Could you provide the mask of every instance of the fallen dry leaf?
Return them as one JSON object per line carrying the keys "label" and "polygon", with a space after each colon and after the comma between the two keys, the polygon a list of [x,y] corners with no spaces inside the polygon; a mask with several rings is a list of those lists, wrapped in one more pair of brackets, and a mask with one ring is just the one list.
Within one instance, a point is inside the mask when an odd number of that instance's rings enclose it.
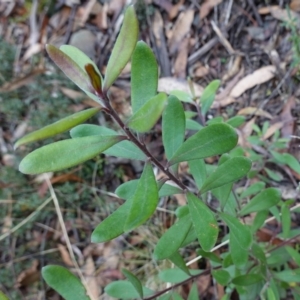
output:
{"label": "fallen dry leaf", "polygon": [[87,292],[91,299],[98,299],[99,297],[101,292],[100,287],[95,276],[95,267],[94,262],[91,255],[86,258],[86,261],[84,267],[84,273],[85,275]]}
{"label": "fallen dry leaf", "polygon": [[[164,77],[159,79],[158,86],[158,91],[160,92],[164,92],[168,94],[172,91],[175,90],[179,90],[185,92],[190,93],[189,83],[185,80],[181,80],[171,77]],[[200,97],[202,95],[203,91],[203,87],[195,83],[193,83],[194,88],[196,97]]]}
{"label": "fallen dry leaf", "polygon": [[266,140],[270,137],[278,130],[282,128],[284,124],[283,122],[277,122],[273,124],[267,129],[267,130],[262,138],[262,140]]}
{"label": "fallen dry leaf", "polygon": [[253,115],[265,117],[271,119],[274,117],[269,113],[265,111],[262,109],[255,107],[246,107],[242,109],[236,114],[241,115]]}
{"label": "fallen dry leaf", "polygon": [[200,12],[200,18],[201,20],[205,18],[210,12],[214,7],[222,2],[222,0],[207,0],[201,5]]}
{"label": "fallen dry leaf", "polygon": [[285,104],[282,111],[280,115],[282,123],[283,122],[284,122],[284,126],[282,128],[281,132],[281,136],[285,138],[290,138],[290,136],[294,134],[295,125],[295,121],[293,116],[291,112],[293,108],[294,108],[296,103],[295,101],[295,97],[291,96]]}
{"label": "fallen dry leaf", "polygon": [[32,261],[32,263],[31,267],[23,271],[18,275],[17,279],[16,284],[15,283],[16,288],[20,288],[28,286],[33,283],[39,280],[40,278],[40,272],[38,269],[39,261],[35,259],[35,260]]}
{"label": "fallen dry leaf", "polygon": [[61,255],[62,261],[68,266],[69,266],[73,267],[74,265],[73,260],[71,258],[69,253],[67,249],[64,245],[60,244],[57,244],[57,248],[58,248]]}
{"label": "fallen dry leaf", "polygon": [[258,13],[262,15],[270,14],[272,9],[273,10],[280,8],[280,6],[276,5],[273,6],[270,6],[262,7],[258,9]]}
{"label": "fallen dry leaf", "polygon": [[242,57],[241,56],[237,56],[234,61],[232,65],[230,65],[227,72],[223,75],[222,80],[224,82],[228,80],[234,76],[239,72],[242,59]]}
{"label": "fallen dry leaf", "polygon": [[189,38],[187,37],[185,38],[184,38],[179,48],[178,54],[175,61],[174,66],[174,73],[175,77],[183,79],[186,78],[186,70],[188,54],[189,46]]}
{"label": "fallen dry leaf", "polygon": [[290,7],[293,11],[300,12],[300,0],[292,0],[290,4]]}
{"label": "fallen dry leaf", "polygon": [[43,49],[43,45],[38,43],[31,45],[26,51],[22,58],[23,61],[25,61],[32,57],[34,55],[41,52]]}
{"label": "fallen dry leaf", "polygon": [[194,17],[194,10],[190,9],[189,9],[180,13],[180,14],[175,24],[168,42],[170,53],[170,54],[174,54],[178,49],[184,37],[189,33]]}
{"label": "fallen dry leaf", "polygon": [[255,86],[266,82],[273,78],[275,76],[276,68],[275,66],[271,65],[269,65],[261,68],[246,76],[238,82],[236,86],[231,90],[230,96],[234,97],[236,98],[240,96],[247,90],[254,87]]}
{"label": "fallen dry leaf", "polygon": [[153,0],[153,4],[154,3],[159,6],[167,12],[168,14],[169,19],[171,20],[176,17],[181,6],[184,2],[184,0],[180,0],[177,4],[173,5],[170,0]]}

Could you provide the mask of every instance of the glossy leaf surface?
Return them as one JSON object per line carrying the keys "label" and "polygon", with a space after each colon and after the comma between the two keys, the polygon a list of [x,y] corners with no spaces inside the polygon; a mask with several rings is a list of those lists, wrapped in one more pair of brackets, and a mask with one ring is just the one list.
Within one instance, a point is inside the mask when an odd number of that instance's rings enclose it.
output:
{"label": "glossy leaf surface", "polygon": [[61,266],[53,265],[49,265],[42,268],[42,275],[47,284],[61,295],[64,299],[69,300],[91,300],[86,294],[85,288],[79,279],[74,275],[67,269]]}
{"label": "glossy leaf surface", "polygon": [[182,104],[175,96],[169,96],[167,105],[163,113],[162,118],[162,133],[163,143],[167,159],[169,159],[173,156],[176,151],[182,144],[184,140],[185,134],[185,116]]}
{"label": "glossy leaf surface", "polygon": [[150,130],[156,123],[160,117],[165,107],[167,101],[167,97],[165,93],[160,93],[155,96],[147,101],[128,121],[127,124],[128,127],[138,132],[143,133],[144,133]]}
{"label": "glossy leaf surface", "polygon": [[44,127],[36,131],[30,133],[26,135],[17,141],[14,147],[15,149],[21,145],[27,144],[36,141],[48,138],[54,136],[58,134],[66,131],[85,121],[100,111],[101,108],[89,108],[91,109],[84,110],[62,119],[50,125]]}
{"label": "glossy leaf surface", "polygon": [[143,299],[143,288],[141,283],[139,279],[133,274],[127,270],[126,269],[122,269],[122,272],[123,274],[133,286],[139,295],[141,299],[142,297]]}
{"label": "glossy leaf surface", "polygon": [[196,230],[198,240],[201,247],[205,251],[210,251],[215,244],[218,236],[218,226],[214,215],[210,209],[198,198],[191,193],[189,191],[187,194],[188,205],[190,213],[191,218],[194,226],[195,232]]}
{"label": "glossy leaf surface", "polygon": [[170,161],[170,165],[183,161],[187,161],[204,158],[224,153],[230,150],[236,146],[238,139],[237,135],[234,129],[228,125],[224,124],[213,124],[202,129],[184,142],[180,148],[176,152],[173,156]]}
{"label": "glossy leaf surface", "polygon": [[132,109],[133,113],[137,112],[149,99],[155,96],[157,92],[158,78],[158,66],[154,55],[150,47],[143,41],[139,41],[137,44],[132,56],[131,67],[131,99]]}
{"label": "glossy leaf surface", "polygon": [[251,161],[244,157],[234,157],[229,159],[217,167],[217,169],[206,179],[201,188],[201,192],[204,193],[208,191],[222,186],[229,183],[236,181],[244,176],[250,171],[251,167]]}
{"label": "glossy leaf surface", "polygon": [[158,189],[155,177],[151,163],[147,162],[145,165],[143,172],[139,181],[135,192],[133,196],[129,201],[131,205],[131,207],[125,223],[124,230],[126,232],[134,229],[145,222],[146,220],[150,218],[155,211],[158,203]]}
{"label": "glossy leaf surface", "polygon": [[191,218],[189,214],[181,218],[166,231],[159,240],[154,250],[154,258],[158,260],[166,259],[176,252],[180,247],[182,243],[185,239],[192,225]]}
{"label": "glossy leaf surface", "polygon": [[261,192],[251,199],[249,203],[244,206],[240,212],[241,217],[242,216],[248,214],[252,212],[257,212],[261,211],[266,210],[275,205],[278,204],[281,199],[281,195],[278,189],[274,188],[268,188],[266,189],[261,191]]}
{"label": "glossy leaf surface", "polygon": [[[145,160],[146,158],[145,154],[134,144],[131,141],[125,140],[114,145],[108,149],[102,152],[107,155],[125,158],[139,160]],[[106,127],[102,126],[95,125],[89,124],[83,124],[73,128],[70,132],[71,137],[73,138],[98,135],[100,136],[111,135],[118,135],[118,132]]]}
{"label": "glossy leaf surface", "polygon": [[88,136],[90,137],[85,137],[60,141],[42,147],[28,154],[21,162],[19,166],[20,171],[25,174],[36,174],[62,170],[77,165],[94,157],[108,148],[124,139],[124,136],[105,136],[101,137],[95,136]]}
{"label": "glossy leaf surface", "polygon": [[206,115],[206,114],[210,108],[213,103],[214,99],[215,99],[216,93],[220,85],[220,80],[214,80],[207,86],[206,87],[203,92],[200,99],[201,107],[201,111],[202,115]]}
{"label": "glossy leaf surface", "polygon": [[136,46],[137,41],[138,37],[138,23],[136,15],[133,6],[129,6],[126,11],[121,29],[114,46],[110,57],[107,65],[105,77],[104,79],[103,90],[107,91],[117,78],[120,74],[123,69],[130,59],[133,52]]}

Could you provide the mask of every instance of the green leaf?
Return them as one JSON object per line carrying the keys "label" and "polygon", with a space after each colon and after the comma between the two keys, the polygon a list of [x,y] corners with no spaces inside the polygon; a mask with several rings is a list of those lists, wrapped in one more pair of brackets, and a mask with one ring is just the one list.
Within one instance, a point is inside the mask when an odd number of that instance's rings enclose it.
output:
{"label": "green leaf", "polygon": [[177,252],[175,252],[169,257],[168,258],[172,263],[187,274],[190,275],[190,273],[188,267],[187,267],[185,262],[181,255]]}
{"label": "green leaf", "polygon": [[204,161],[204,159],[199,159],[191,161],[188,164],[190,173],[193,177],[199,190],[200,190],[207,176],[206,171],[206,165]]}
{"label": "green leaf", "polygon": [[214,80],[205,88],[200,99],[201,107],[201,111],[202,115],[206,115],[206,114],[210,108],[215,98],[216,94],[217,91],[220,85],[220,80]]}
{"label": "green leaf", "polygon": [[299,174],[300,174],[300,165],[298,161],[295,157],[288,153],[283,153],[283,154],[273,151],[271,151],[271,152],[275,159],[279,162],[287,165],[292,169]]}
{"label": "green leaf", "polygon": [[61,295],[64,299],[69,300],[91,300],[86,294],[85,288],[79,279],[74,275],[67,269],[63,267],[54,265],[49,265],[42,268],[42,275],[47,284]]}
{"label": "green leaf", "polygon": [[263,280],[263,277],[259,274],[244,274],[246,275],[241,275],[234,278],[232,281],[233,284],[241,286],[248,286],[254,284]]}
{"label": "green leaf", "polygon": [[213,191],[212,189],[212,193],[217,199],[220,203],[222,210],[226,205],[228,200],[231,192],[232,191],[233,183],[229,183],[222,186],[214,189]]}
{"label": "green leaf", "polygon": [[123,23],[119,34],[113,49],[107,65],[106,72],[104,80],[103,88],[104,92],[107,91],[117,78],[128,62],[136,46],[137,41],[138,37],[138,22],[133,6],[129,6],[126,10]]}
{"label": "green leaf", "polygon": [[174,292],[172,294],[172,300],[184,300],[178,293]]}
{"label": "green leaf", "polygon": [[239,116],[235,116],[226,121],[227,124],[235,128],[237,128],[243,124],[246,120],[245,116],[243,116],[237,115]]}
{"label": "green leaf", "polygon": [[167,101],[167,97],[165,93],[160,93],[155,96],[147,101],[128,121],[127,124],[128,127],[138,132],[143,133],[149,131],[156,123],[160,117],[165,107],[165,105]]}
{"label": "green leaf", "polygon": [[218,235],[218,226],[214,215],[208,207],[198,198],[191,193],[189,191],[187,194],[188,205],[190,213],[191,218],[194,226],[195,232],[196,230],[198,240],[200,245],[204,251],[209,251],[215,245]]}
{"label": "green leaf", "polygon": [[179,90],[172,90],[170,93],[170,95],[172,95],[178,98],[180,101],[189,103],[193,103],[193,101],[192,97],[189,93]]}
{"label": "green leaf", "polygon": [[260,247],[257,243],[253,243],[252,248],[251,248],[253,256],[257,259],[262,263],[266,263],[266,256],[264,252],[264,251],[261,246]]}
{"label": "green leaf", "polygon": [[247,250],[250,248],[252,241],[252,236],[250,231],[248,227],[242,224],[237,218],[224,213],[219,213],[222,220],[226,223],[230,230],[230,246],[231,256],[233,261],[235,265],[240,266],[247,262],[248,254]]}
{"label": "green leaf", "polygon": [[[139,294],[130,282],[123,280],[118,280],[120,281],[116,281],[112,282],[105,287],[104,291],[110,296],[119,299],[134,299],[139,298]],[[143,293],[145,297],[153,295],[153,291],[145,287],[143,287]]]}
{"label": "green leaf", "polygon": [[234,129],[228,125],[224,124],[214,124],[209,126],[202,129],[197,133],[185,141],[182,145],[176,152],[171,159],[169,163],[171,165],[184,161],[187,161],[204,158],[224,153],[230,150],[236,146],[238,138],[236,133]]}
{"label": "green leaf", "polygon": [[[126,140],[118,143],[103,152],[103,153],[110,156],[122,157],[123,158],[138,160],[146,160],[146,156],[133,142]],[[71,129],[70,134],[72,138],[99,135],[99,136],[112,135],[118,135],[118,132],[103,126],[94,125],[90,124],[82,124]]]}
{"label": "green leaf", "polygon": [[287,269],[280,272],[274,272],[272,273],[275,278],[282,281],[286,282],[295,283],[300,283],[300,268],[296,269]]}
{"label": "green leaf", "polygon": [[300,265],[300,255],[298,251],[293,248],[289,246],[285,246],[286,251],[287,251],[290,256],[299,267]]}
{"label": "green leaf", "polygon": [[212,273],[212,275],[220,285],[225,286],[229,283],[231,278],[229,272],[228,272],[225,270],[213,270]]}
{"label": "green leaf", "polygon": [[238,180],[247,174],[251,168],[251,161],[244,157],[234,157],[229,159],[225,162],[218,166],[216,170],[205,180],[201,189],[201,192],[204,193],[208,191],[224,185]]}
{"label": "green leaf", "polygon": [[90,137],[85,137],[60,141],[42,147],[28,154],[21,162],[19,166],[20,171],[25,174],[36,174],[61,170],[77,165],[94,157],[108,148],[124,139],[124,136],[105,136],[101,137],[95,136],[88,136]]}
{"label": "green leaf", "polygon": [[36,131],[30,133],[18,140],[14,146],[14,150],[21,145],[27,144],[36,141],[48,138],[56,135],[60,133],[64,132],[85,121],[94,115],[102,109],[100,108],[91,108],[74,114],[70,116],[64,118],[50,125],[44,127]]}
{"label": "green leaf", "polygon": [[257,213],[252,224],[251,230],[253,233],[257,231],[258,229],[264,225],[265,221],[267,218],[269,213],[268,210],[264,210],[266,211],[261,211]]}
{"label": "green leaf", "polygon": [[100,243],[104,242],[109,241],[119,236],[124,233],[124,228],[125,222],[129,212],[131,205],[130,201],[131,200],[127,201],[108,217],[97,226],[93,232],[91,236],[91,242],[96,243]]}
{"label": "green leaf", "polygon": [[182,243],[185,239],[192,225],[192,223],[190,219],[190,215],[188,214],[181,218],[166,231],[159,240],[154,250],[154,258],[158,260],[166,259],[176,252],[180,247]]}
{"label": "green leaf", "polygon": [[252,195],[256,194],[264,189],[266,184],[265,183],[265,182],[260,181],[251,185],[241,193],[240,197],[241,199]]}
{"label": "green leaf", "polygon": [[281,195],[278,189],[272,188],[267,188],[258,194],[253,198],[251,199],[249,203],[244,206],[240,212],[241,217],[242,216],[248,214],[252,212],[257,212],[266,210],[275,205],[281,200]]}
{"label": "green leaf", "polygon": [[134,229],[145,222],[146,220],[150,218],[155,211],[158,203],[158,189],[153,170],[151,163],[147,162],[145,165],[143,172],[139,181],[135,192],[131,200],[130,198],[131,207],[124,226],[125,233]]}
{"label": "green leaf", "polygon": [[122,272],[123,274],[133,286],[138,293],[141,299],[142,297],[143,299],[143,288],[141,283],[139,279],[133,274],[127,270],[126,269],[122,269]]}
{"label": "green leaf", "polygon": [[143,41],[139,41],[137,44],[132,56],[131,67],[131,99],[132,109],[133,113],[137,112],[145,103],[146,101],[155,96],[157,92],[158,78],[158,67],[155,56],[152,51],[150,47],[145,43]]}
{"label": "green leaf", "polygon": [[188,119],[186,119],[186,123],[185,126],[187,130],[194,130],[198,131],[204,128],[203,126],[194,120]]}
{"label": "green leaf", "polygon": [[[72,81],[81,89],[86,92],[94,93],[94,89],[90,82],[89,76],[83,68],[79,66],[80,61],[72,59],[68,54],[52,45],[48,44],[46,47],[47,52],[56,65],[61,69],[68,78]],[[71,47],[75,49],[79,52],[82,52],[76,48],[72,46],[66,46],[67,47]]]}
{"label": "green leaf", "polygon": [[182,104],[175,96],[169,96],[167,105],[163,113],[162,118],[162,133],[163,143],[167,159],[171,158],[179,147],[183,144],[185,133],[185,116]]}
{"label": "green leaf", "polygon": [[[159,279],[165,282],[174,283],[178,283],[183,281],[187,279],[192,276],[187,275],[184,271],[180,270],[182,269],[172,268],[174,269],[166,269],[162,271],[160,271],[158,275]],[[200,270],[190,270],[190,272],[192,275],[196,275],[201,273],[204,271]]]}
{"label": "green leaf", "polygon": [[211,252],[207,252],[202,249],[198,249],[197,252],[197,254],[202,256],[203,257],[208,259],[218,264],[222,263],[222,260],[215,254]]}
{"label": "green leaf", "polygon": [[9,300],[9,299],[0,289],[0,300]]}
{"label": "green leaf", "polygon": [[189,293],[188,298],[187,300],[199,300],[199,297],[197,285],[198,284],[194,283],[193,284],[191,288]]}
{"label": "green leaf", "polygon": [[287,239],[288,238],[290,237],[291,225],[291,215],[289,207],[287,205],[283,204],[281,210],[282,228],[283,234],[283,238]]}

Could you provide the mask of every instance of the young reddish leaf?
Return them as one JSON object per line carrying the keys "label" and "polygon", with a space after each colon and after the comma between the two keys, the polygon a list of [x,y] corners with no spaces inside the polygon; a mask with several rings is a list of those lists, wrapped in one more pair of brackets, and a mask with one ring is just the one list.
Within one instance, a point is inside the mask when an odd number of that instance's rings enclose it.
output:
{"label": "young reddish leaf", "polygon": [[156,59],[151,49],[147,44],[140,40],[137,44],[132,56],[131,67],[131,99],[132,109],[133,113],[137,112],[146,102],[146,101],[155,96],[157,92],[158,80],[158,68],[157,64]]}
{"label": "young reddish leaf", "polygon": [[131,206],[124,228],[125,232],[131,231],[143,223],[152,216],[157,206],[159,197],[158,196],[158,189],[152,166],[150,162],[146,162],[143,172],[137,186],[136,190],[134,194],[130,200]]}
{"label": "young reddish leaf", "polygon": [[281,199],[281,195],[278,189],[274,188],[268,188],[266,189],[261,191],[261,192],[251,199],[249,203],[244,206],[241,210],[239,214],[242,216],[248,214],[252,212],[257,212],[266,210],[277,204]]}
{"label": "young reddish leaf", "polygon": [[61,295],[64,299],[69,300],[89,300],[91,299],[87,296],[85,288],[79,279],[67,269],[61,266],[55,265],[49,265],[42,268],[42,275],[47,284]]}
{"label": "young reddish leaf", "polygon": [[190,213],[191,218],[194,226],[195,232],[196,230],[198,240],[201,247],[205,251],[210,251],[215,244],[218,236],[218,226],[214,215],[210,209],[198,198],[191,193],[189,191],[187,194],[188,205]]}
{"label": "young reddish leaf", "polygon": [[248,227],[240,222],[237,218],[227,214],[223,213],[219,213],[219,215],[227,225],[230,230],[230,250],[232,259],[235,265],[240,266],[244,265],[247,261],[248,257],[248,251],[251,245],[252,241],[252,236],[250,231]]}
{"label": "young reddish leaf", "polygon": [[190,219],[192,217],[188,214],[181,218],[166,231],[159,240],[154,250],[154,259],[159,260],[165,259],[169,257],[173,254],[180,248],[182,243],[185,239],[191,227],[192,223]]}
{"label": "young reddish leaf", "polygon": [[210,108],[213,103],[214,99],[215,99],[216,93],[220,85],[220,80],[214,80],[207,86],[206,87],[203,92],[200,99],[201,107],[201,111],[202,115],[206,115],[206,114]]}
{"label": "young reddish leaf", "polygon": [[205,181],[202,186],[201,190],[202,194],[208,191],[222,186],[229,183],[236,181],[244,176],[250,171],[251,167],[251,161],[244,157],[234,157],[229,159],[223,163],[219,166],[217,168]]}
{"label": "young reddish leaf", "polygon": [[162,118],[162,133],[163,143],[167,159],[170,159],[179,147],[183,144],[185,133],[185,116],[182,104],[175,96],[169,96],[167,105],[163,113]]}
{"label": "young reddish leaf", "polygon": [[101,79],[99,75],[96,71],[93,65],[92,64],[88,64],[84,67],[90,79],[91,84],[97,93],[97,94],[101,96],[102,94],[101,87],[102,83]]}
{"label": "young reddish leaf", "polygon": [[[137,160],[145,160],[146,156],[133,142],[127,140],[119,142],[103,152],[103,153],[107,155]],[[103,126],[94,125],[90,124],[83,124],[73,128],[70,132],[71,137],[74,138],[98,135],[98,136],[113,135],[118,135],[118,132]]]}
{"label": "young reddish leaf", "polygon": [[21,162],[19,168],[20,171],[25,174],[36,174],[61,170],[77,165],[94,157],[118,142],[124,140],[125,136],[105,136],[101,137],[97,136],[88,136],[90,137],[85,137],[60,141],[42,147],[28,154]]}
{"label": "young reddish leaf", "polygon": [[148,100],[127,122],[127,126],[135,131],[143,133],[149,131],[156,123],[160,117],[165,107],[165,105],[167,101],[167,97],[165,93],[159,93],[159,94]]}
{"label": "young reddish leaf", "polygon": [[93,232],[91,236],[91,241],[94,243],[101,243],[112,240],[113,239],[119,236],[124,233],[124,225],[131,206],[130,200],[128,201],[127,201],[109,216],[98,225]]}
{"label": "young reddish leaf", "polygon": [[142,297],[143,299],[143,289],[142,285],[140,281],[137,277],[127,270],[126,269],[122,269],[122,272],[123,274],[133,286],[138,293],[141,299]]}
{"label": "young reddish leaf", "polygon": [[94,91],[93,87],[91,86],[89,78],[87,74],[84,70],[84,69],[79,66],[79,61],[78,60],[74,60],[66,54],[61,50],[52,45],[48,44],[46,47],[47,53],[48,53],[50,57],[55,63],[65,74],[68,78],[72,81],[81,89],[86,92],[87,91],[91,93]]}
{"label": "young reddish leaf", "polygon": [[212,156],[221,154],[227,152],[236,146],[238,139],[238,137],[235,131],[231,126],[222,123],[220,124],[213,124],[206,127],[200,130],[194,135],[185,141],[179,149],[178,149],[169,162],[170,165],[184,161],[187,161],[204,158]]}
{"label": "young reddish leaf", "polygon": [[52,124],[38,130],[30,133],[18,140],[14,146],[15,149],[21,145],[28,144],[28,143],[48,138],[56,135],[60,133],[64,132],[85,121],[100,111],[101,108],[91,108],[86,110],[85,110],[64,118]]}
{"label": "young reddish leaf", "polygon": [[138,37],[138,22],[133,6],[129,6],[125,13],[123,24],[113,49],[107,65],[105,77],[103,86],[103,90],[107,91],[117,78],[129,60],[136,46],[137,41]]}

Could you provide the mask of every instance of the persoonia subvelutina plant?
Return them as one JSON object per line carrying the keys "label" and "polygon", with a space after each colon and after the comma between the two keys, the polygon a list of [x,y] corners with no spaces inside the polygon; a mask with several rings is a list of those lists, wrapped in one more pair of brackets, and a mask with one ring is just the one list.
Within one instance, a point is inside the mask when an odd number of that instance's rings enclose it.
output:
{"label": "persoonia subvelutina plant", "polygon": [[[153,258],[157,260],[169,259],[177,268],[160,273],[160,278],[178,285],[208,273],[220,284],[227,287],[228,296],[235,288],[242,297],[249,293],[248,286],[255,288],[264,295],[274,293],[276,286],[274,278],[282,276],[277,272],[273,277],[268,275],[275,272],[269,267],[263,249],[253,239],[254,232],[263,225],[264,218],[269,210],[281,201],[279,191],[273,188],[249,191],[247,195],[236,199],[232,192],[233,184],[247,174],[251,168],[251,161],[245,157],[243,151],[234,151],[238,141],[238,136],[233,126],[241,124],[240,118],[233,118],[227,121],[217,118],[210,121],[208,125],[204,126],[192,120],[194,112],[184,110],[183,101],[197,107],[203,119],[210,108],[220,83],[217,79],[207,86],[200,99],[195,99],[192,94],[175,91],[170,95],[157,92],[158,80],[158,67],[154,54],[145,42],[138,40],[138,24],[134,9],[131,5],[126,11],[123,24],[111,54],[104,78],[93,62],[83,53],[71,45],[63,45],[59,49],[50,44],[46,46],[47,53],[57,65],[78,87],[99,104],[99,108],[92,108],[79,112],[25,136],[16,142],[15,147],[50,137],[70,129],[71,138],[44,146],[30,153],[21,161],[19,169],[26,174],[34,174],[65,169],[79,164],[96,156],[100,153],[144,162],[144,168],[140,178],[123,184],[114,192],[125,201],[122,205],[95,228],[90,239],[95,243],[103,243],[135,229],[147,221],[154,213],[159,202],[159,198],[181,193],[185,195],[187,204],[176,210],[176,221],[160,238],[154,250]],[[59,266],[45,266],[42,271],[44,279],[66,299],[75,300],[89,299],[80,281],[69,271]],[[132,116],[124,122],[112,107],[108,96],[109,89],[131,58],[131,96]],[[167,293],[170,289],[158,292],[145,288],[136,276],[126,269],[122,271],[128,281],[119,281],[109,284],[106,288],[106,292],[113,297],[125,299],[154,299],[160,296],[168,300],[172,293]],[[167,163],[163,163],[153,156],[147,146],[140,139],[141,134],[148,133],[153,127],[162,117],[162,137]],[[180,250],[196,240],[200,245],[199,254],[211,261],[212,270],[189,270],[181,254]],[[210,253],[218,239],[219,227],[225,223],[229,229],[229,251],[220,256]],[[105,112],[121,127],[119,132],[103,126],[81,124],[93,115]],[[190,174],[195,181],[192,189],[183,183],[177,173],[178,163],[188,162]],[[258,213],[252,226],[242,223],[238,218],[253,212]],[[154,165],[166,175],[163,181],[157,181],[153,171]],[[204,158],[219,156],[218,164],[214,166],[206,164]],[[219,203],[219,207],[211,207],[208,195],[215,197]],[[191,290],[189,299],[199,299],[195,284]],[[247,203],[242,202],[247,198]]]}

